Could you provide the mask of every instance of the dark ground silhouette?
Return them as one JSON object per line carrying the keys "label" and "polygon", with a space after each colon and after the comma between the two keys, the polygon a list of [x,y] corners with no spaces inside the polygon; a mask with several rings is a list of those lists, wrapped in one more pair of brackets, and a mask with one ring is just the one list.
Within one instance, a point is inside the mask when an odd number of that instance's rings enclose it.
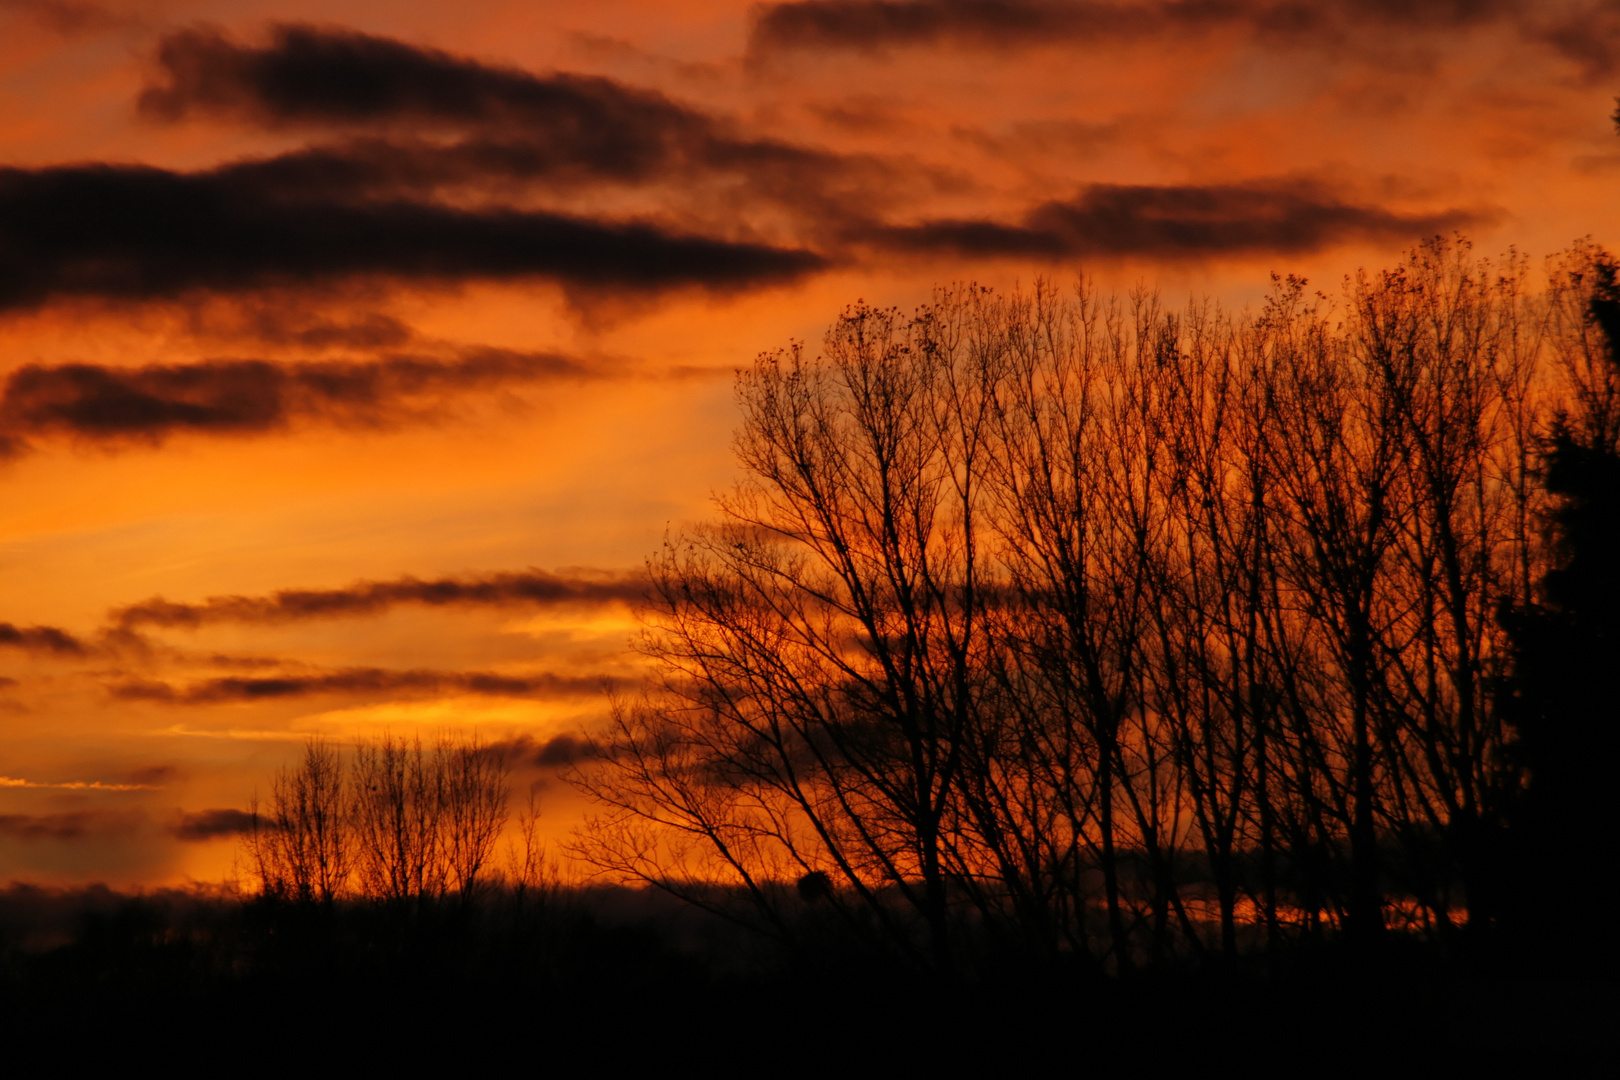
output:
{"label": "dark ground silhouette", "polygon": [[0,895],[8,938],[0,962],[0,1021],[10,1061],[91,1062],[212,1063],[255,1071],[518,1061],[531,1068],[616,1071],[644,1067],[791,1073],[853,1068],[1055,1068],[1075,1074],[1105,1066],[1146,1070],[1234,1067],[1261,1072],[1558,1067],[1613,1045],[1611,982],[1510,976],[1444,958],[1415,942],[1356,957],[1334,948],[1296,958],[1286,971],[1163,969],[1113,979],[1083,964],[1021,965],[1002,957],[950,976],[918,969],[860,942],[825,934],[803,951],[772,950],[716,920],[637,890],[601,889],[556,893],[540,906],[494,892],[476,906],[414,911],[365,904],[294,904],[176,892],[127,897],[103,890],[56,892],[13,887]]}

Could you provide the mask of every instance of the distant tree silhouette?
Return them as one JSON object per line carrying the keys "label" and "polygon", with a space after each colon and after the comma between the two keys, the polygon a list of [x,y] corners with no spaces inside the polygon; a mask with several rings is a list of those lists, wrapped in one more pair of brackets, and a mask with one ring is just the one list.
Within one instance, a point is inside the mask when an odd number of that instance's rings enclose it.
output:
{"label": "distant tree silhouette", "polygon": [[[453,892],[468,903],[486,882],[489,864],[508,816],[510,762],[503,748],[447,734],[430,743],[388,735],[358,741],[349,762],[337,747],[320,737],[309,740],[299,766],[276,773],[269,803],[262,811],[255,798],[251,811],[253,823],[245,842],[249,861],[263,894],[285,899],[331,903],[336,897],[354,894],[398,902],[438,901]],[[520,868],[526,879],[539,873],[531,818]]]}
{"label": "distant tree silhouette", "polygon": [[329,904],[345,889],[355,858],[355,840],[350,820],[349,793],[340,752],[329,741],[316,737],[307,741],[299,767],[279,770],[272,783],[270,802],[261,815],[256,797],[250,808],[252,826],[245,840],[249,861],[264,893],[292,900],[317,900]]}

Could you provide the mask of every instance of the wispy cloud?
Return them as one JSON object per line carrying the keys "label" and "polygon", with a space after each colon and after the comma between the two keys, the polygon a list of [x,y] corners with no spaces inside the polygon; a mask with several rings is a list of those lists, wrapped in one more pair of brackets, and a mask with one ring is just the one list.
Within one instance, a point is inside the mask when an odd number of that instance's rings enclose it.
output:
{"label": "wispy cloud", "polygon": [[138,831],[146,822],[146,816],[138,812],[124,813],[94,810],[32,814],[0,814],[0,836],[27,841],[74,841],[94,835],[123,835]]}
{"label": "wispy cloud", "polygon": [[38,626],[18,627],[10,623],[0,623],[0,647],[14,648],[27,652],[77,657],[87,655],[90,649],[75,636],[60,628],[48,626]]}
{"label": "wispy cloud", "polygon": [[1066,257],[1084,255],[1132,255],[1191,256],[1241,252],[1301,252],[1344,241],[1369,239],[1411,241],[1488,219],[1490,212],[1452,209],[1426,214],[1407,214],[1342,198],[1316,182],[1298,180],[1263,180],[1240,184],[1204,185],[1091,185],[1073,199],[1040,204],[1012,223],[986,219],[938,219],[911,225],[874,227],[866,236],[873,242],[899,250],[944,251],[973,256]]}
{"label": "wispy cloud", "polygon": [[107,30],[130,29],[146,26],[147,20],[139,15],[126,10],[116,10],[104,5],[73,0],[0,0],[0,11],[10,10],[25,14],[44,27],[62,36],[73,36]]}
{"label": "wispy cloud", "polygon": [[141,94],[141,109],[150,119],[173,122],[200,116],[271,128],[309,128],[338,133],[338,140],[235,166],[235,182],[341,201],[417,198],[459,191],[501,197],[523,191],[564,191],[618,185],[659,188],[668,204],[718,197],[731,220],[751,204],[768,204],[796,215],[801,231],[809,231],[851,197],[867,206],[890,201],[920,176],[915,162],[900,165],[866,154],[840,153],[747,131],[738,123],[654,91],[596,75],[561,72],[537,73],[491,65],[424,46],[339,28],[282,23],[259,45],[242,44],[214,30],[194,29],[170,35],[158,47],[158,80]]}
{"label": "wispy cloud", "polygon": [[129,791],[162,790],[162,785],[139,783],[114,783],[99,781],[42,782],[0,775],[0,788],[15,788],[125,792]]}
{"label": "wispy cloud", "polygon": [[1613,70],[1620,53],[1620,10],[1606,0],[1168,0],[1131,3],[1084,0],[799,0],[756,7],[748,50],[756,57],[787,51],[852,50],[866,52],[947,44],[965,48],[1006,49],[1061,43],[1083,48],[1128,41],[1191,39],[1232,31],[1275,46],[1332,48],[1352,38],[1373,39],[1393,33],[1452,37],[1474,27],[1506,26],[1528,43],[1548,47],[1595,75]]}
{"label": "wispy cloud", "polygon": [[207,705],[265,701],[326,695],[462,695],[546,698],[584,697],[600,694],[610,682],[599,676],[546,673],[519,675],[488,672],[467,672],[365,668],[347,668],[334,671],[259,677],[226,677],[202,680],[182,685],[156,680],[130,679],[107,686],[114,699],[178,705]]}
{"label": "wispy cloud", "polygon": [[196,842],[240,835],[251,831],[256,824],[253,814],[228,807],[183,813],[170,827],[170,833],[183,842]]}
{"label": "wispy cloud", "polygon": [[0,394],[0,451],[12,456],[26,452],[39,439],[58,437],[105,445],[158,442],[179,433],[219,435],[261,434],[304,422],[323,422],[344,426],[381,427],[432,416],[450,396],[512,384],[600,377],[592,368],[559,354],[477,349],[451,361],[402,355],[369,362],[275,362],[264,360],[213,360],[187,364],[134,367],[76,364],[49,367],[29,364],[10,373]]}
{"label": "wispy cloud", "polygon": [[564,572],[530,570],[482,575],[425,579],[409,576],[383,581],[362,580],[336,589],[283,589],[267,595],[231,595],[210,597],[199,603],[180,603],[157,597],[113,610],[108,618],[123,630],[143,627],[192,628],[224,622],[269,623],[374,615],[400,605],[439,607],[466,606],[549,606],[630,603],[640,599],[646,587],[643,575],[632,572],[577,569]]}

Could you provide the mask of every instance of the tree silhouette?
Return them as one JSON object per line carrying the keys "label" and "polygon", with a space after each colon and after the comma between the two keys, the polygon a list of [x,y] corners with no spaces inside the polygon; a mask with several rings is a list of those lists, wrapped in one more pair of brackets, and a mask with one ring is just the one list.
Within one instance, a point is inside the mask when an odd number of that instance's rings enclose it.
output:
{"label": "tree silhouette", "polygon": [[[459,738],[447,733],[430,743],[389,735],[359,740],[348,758],[327,739],[310,738],[298,767],[276,773],[269,804],[261,811],[256,798],[251,808],[252,825],[245,841],[249,863],[264,894],[297,901],[319,900],[327,904],[349,893],[398,902],[437,902],[452,891],[468,904],[486,882],[486,870],[508,816],[510,760],[504,747],[486,745],[476,736]],[[532,851],[526,865],[534,870]]]}
{"label": "tree silhouette", "polygon": [[329,741],[316,737],[307,741],[299,767],[279,770],[273,780],[269,805],[261,815],[256,797],[250,809],[252,825],[245,839],[249,861],[264,893],[299,901],[317,900],[329,905],[345,888],[355,859],[355,842],[349,820],[349,799],[340,752]]}
{"label": "tree silhouette", "polygon": [[1515,728],[1512,757],[1525,772],[1525,783],[1506,813],[1513,835],[1508,853],[1513,862],[1508,914],[1520,943],[1558,961],[1613,962],[1616,938],[1610,919],[1593,916],[1612,876],[1609,852],[1619,822],[1612,795],[1616,753],[1620,751],[1620,707],[1616,704],[1615,675],[1620,669],[1620,409],[1620,293],[1615,262],[1594,252],[1573,282],[1565,313],[1594,333],[1580,338],[1585,347],[1564,358],[1577,388],[1572,407],[1555,415],[1544,458],[1544,484],[1556,501],[1548,517],[1554,562],[1540,581],[1540,601],[1503,611],[1512,641],[1511,668],[1502,688],[1507,713]]}
{"label": "tree silhouette", "polygon": [[590,860],[792,938],[795,882],[816,881],[815,899],[906,952],[949,965],[963,940],[998,940],[1040,957],[1086,954],[1117,970],[1178,955],[1237,955],[1257,925],[1270,947],[1337,934],[1370,944],[1387,925],[1447,936],[1473,904],[1487,911],[1492,860],[1476,838],[1517,782],[1504,756],[1504,720],[1489,687],[1508,647],[1497,606],[1523,606],[1546,558],[1533,522],[1545,497],[1530,476],[1540,410],[1561,393],[1607,432],[1620,411],[1585,353],[1594,331],[1566,317],[1593,251],[1581,248],[1556,267],[1548,296],[1526,296],[1522,258],[1492,267],[1460,243],[1434,240],[1388,272],[1348,279],[1341,306],[1283,278],[1259,314],[1234,318],[1205,303],[1170,313],[1152,296],[945,288],[912,316],[856,304],[831,327],[818,358],[797,347],[765,355],[738,379],[740,486],[719,501],[720,521],[674,536],[650,566],[653,594],[643,646],[660,676],[643,699],[624,702],[576,782],[605,807],[575,845]]}

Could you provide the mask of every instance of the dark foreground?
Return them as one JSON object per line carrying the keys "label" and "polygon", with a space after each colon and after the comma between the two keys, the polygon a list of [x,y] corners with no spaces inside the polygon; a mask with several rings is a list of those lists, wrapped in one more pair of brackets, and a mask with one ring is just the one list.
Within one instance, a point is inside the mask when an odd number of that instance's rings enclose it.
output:
{"label": "dark foreground", "polygon": [[633,893],[584,893],[521,909],[507,902],[415,912],[268,905],[179,893],[134,899],[93,891],[59,895],[15,888],[0,893],[0,1033],[8,1065],[55,1072],[91,1065],[324,1074],[344,1070],[516,1067],[574,1075],[676,1068],[710,1073],[1029,1072],[1080,1075],[1107,1068],[1144,1076],[1201,1071],[1257,1075],[1560,1074],[1607,1072],[1615,1063],[1614,980],[1588,972],[1554,974],[1396,939],[1352,953],[1341,944],[1295,951],[1286,964],[1221,970],[1172,960],[1122,977],[1062,958],[1038,963],[981,950],[946,976],[827,933],[799,950],[781,949]]}

